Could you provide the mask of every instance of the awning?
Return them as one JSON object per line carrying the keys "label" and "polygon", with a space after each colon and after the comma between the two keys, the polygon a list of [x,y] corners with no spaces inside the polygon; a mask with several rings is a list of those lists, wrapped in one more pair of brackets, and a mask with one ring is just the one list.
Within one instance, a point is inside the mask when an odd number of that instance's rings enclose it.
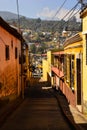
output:
{"label": "awning", "polygon": [[51,69],[59,78],[60,76],[60,78],[64,76],[63,72],[61,71],[56,67],[52,67]]}

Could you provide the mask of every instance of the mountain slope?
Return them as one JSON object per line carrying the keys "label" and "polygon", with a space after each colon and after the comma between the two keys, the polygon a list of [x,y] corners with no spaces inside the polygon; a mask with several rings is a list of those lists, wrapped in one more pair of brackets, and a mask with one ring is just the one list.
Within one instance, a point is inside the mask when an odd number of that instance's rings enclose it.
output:
{"label": "mountain slope", "polygon": [[[70,31],[75,31],[73,32],[81,31],[81,23],[76,21],[76,18],[73,19],[69,21],[60,20],[56,21],[50,20],[42,20],[39,18],[34,19],[32,18],[28,18],[24,16],[20,15],[20,24],[21,28],[22,28],[26,29],[24,28],[31,29],[33,31],[40,31],[38,32],[43,31],[48,31],[46,32],[53,31],[53,32],[58,31],[60,33],[62,32],[65,27],[67,27],[67,30]],[[4,11],[0,11],[0,16],[10,24],[16,26],[17,26],[18,22],[18,15],[14,13]]]}
{"label": "mountain slope", "polygon": [[17,14],[5,11],[0,11],[0,15],[4,20],[17,19],[18,17],[18,15]]}

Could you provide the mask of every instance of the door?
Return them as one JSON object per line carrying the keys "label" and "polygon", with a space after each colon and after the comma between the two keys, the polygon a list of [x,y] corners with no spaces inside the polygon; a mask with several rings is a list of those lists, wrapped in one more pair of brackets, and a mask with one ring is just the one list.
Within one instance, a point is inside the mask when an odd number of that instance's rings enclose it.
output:
{"label": "door", "polygon": [[81,59],[77,59],[76,63],[77,61],[77,105],[81,105]]}

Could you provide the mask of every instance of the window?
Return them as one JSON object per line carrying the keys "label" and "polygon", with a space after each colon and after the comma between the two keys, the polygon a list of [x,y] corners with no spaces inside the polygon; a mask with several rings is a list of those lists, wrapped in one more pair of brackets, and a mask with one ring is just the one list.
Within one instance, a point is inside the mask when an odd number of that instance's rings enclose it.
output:
{"label": "window", "polygon": [[13,40],[11,40],[11,47],[13,50]]}
{"label": "window", "polygon": [[15,47],[15,59],[17,59],[17,47]]}
{"label": "window", "polygon": [[10,59],[9,54],[9,46],[7,44],[5,47],[5,56],[6,60],[9,60]]}

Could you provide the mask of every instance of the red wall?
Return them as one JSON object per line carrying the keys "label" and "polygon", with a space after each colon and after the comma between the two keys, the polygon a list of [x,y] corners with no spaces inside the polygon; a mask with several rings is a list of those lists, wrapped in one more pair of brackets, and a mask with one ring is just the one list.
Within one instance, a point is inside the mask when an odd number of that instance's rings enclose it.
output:
{"label": "red wall", "polygon": [[76,96],[75,92],[73,93],[70,87],[68,87],[61,79],[60,81],[60,89],[66,97],[68,101],[71,105],[76,106]]}

